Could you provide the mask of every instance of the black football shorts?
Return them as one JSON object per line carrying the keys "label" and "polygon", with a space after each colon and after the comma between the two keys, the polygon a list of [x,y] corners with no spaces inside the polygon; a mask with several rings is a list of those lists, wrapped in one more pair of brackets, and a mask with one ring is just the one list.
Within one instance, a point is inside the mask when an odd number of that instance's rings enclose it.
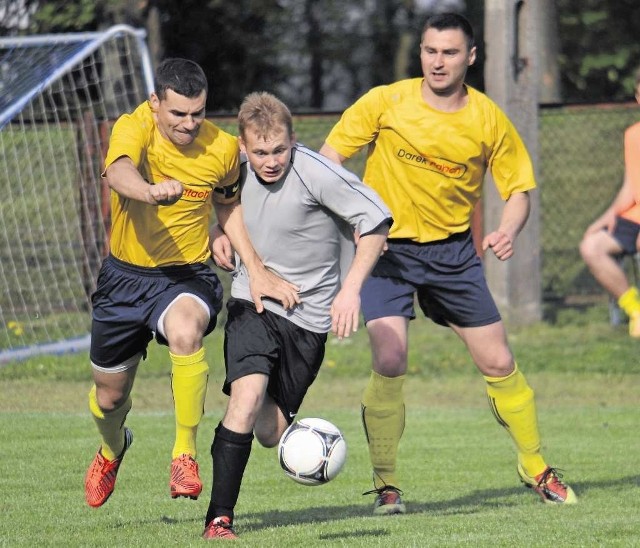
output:
{"label": "black football shorts", "polygon": [[205,334],[211,332],[216,325],[217,315],[221,309],[223,293],[222,286],[215,272],[206,264],[198,264],[151,268],[138,267],[109,256],[104,261],[99,274],[96,289],[92,296],[92,319],[90,356],[92,363],[104,368],[115,367],[140,352],[145,357],[148,344],[155,335],[160,344],[168,343],[156,330],[160,316],[176,297],[184,293],[195,295],[209,308],[210,319]]}
{"label": "black football shorts", "polygon": [[482,264],[475,249],[470,230],[439,241],[420,243],[407,240],[388,239],[388,249],[380,258],[371,275],[366,281],[361,292],[362,310],[365,322],[382,317],[399,316],[411,319],[415,318],[414,301],[416,294],[418,303],[424,314],[435,322],[446,326],[450,323],[462,327],[478,327],[498,322],[501,318],[487,284]]}
{"label": "black football shorts", "polygon": [[226,378],[223,388],[225,394],[230,394],[230,385],[234,380],[250,374],[260,373],[269,376],[267,392],[275,401],[289,423],[293,421],[309,388],[316,378],[324,357],[327,334],[313,332],[298,326],[287,319],[268,310],[258,313],[253,303],[245,300],[233,298],[228,299],[224,347]]}

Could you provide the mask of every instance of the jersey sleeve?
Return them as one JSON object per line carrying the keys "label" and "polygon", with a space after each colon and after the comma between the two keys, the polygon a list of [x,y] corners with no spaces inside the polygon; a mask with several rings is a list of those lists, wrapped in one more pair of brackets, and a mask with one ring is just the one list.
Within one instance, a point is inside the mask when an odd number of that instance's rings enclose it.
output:
{"label": "jersey sleeve", "polygon": [[353,173],[339,166],[325,164],[326,176],[314,177],[311,183],[315,199],[334,214],[345,221],[362,235],[368,234],[383,224],[392,224],[392,216],[390,210],[376,192],[364,183]]}
{"label": "jersey sleeve", "polygon": [[240,162],[239,149],[235,137],[227,143],[228,149],[226,155],[226,163],[225,168],[226,174],[222,180],[215,186],[212,196],[214,201],[221,204],[228,204],[237,201],[240,197]]}
{"label": "jersey sleeve", "polygon": [[495,145],[489,159],[489,167],[497,189],[502,199],[507,200],[513,193],[524,192],[534,189],[536,184],[532,161],[524,143],[515,127],[502,111],[497,110],[494,127],[495,131],[494,139]]}
{"label": "jersey sleeve", "polygon": [[153,123],[152,119],[147,120],[141,111],[142,107],[139,107],[134,113],[122,115],[115,123],[112,130],[110,138],[108,151],[105,160],[104,170],[106,170],[114,161],[123,156],[129,157],[135,165],[139,167],[143,160],[144,156],[144,152],[147,146],[147,138],[153,127]]}
{"label": "jersey sleeve", "polygon": [[344,111],[340,119],[332,129],[326,139],[327,144],[344,157],[350,158],[362,148],[376,139],[379,131],[379,120],[383,110],[383,85],[369,91]]}

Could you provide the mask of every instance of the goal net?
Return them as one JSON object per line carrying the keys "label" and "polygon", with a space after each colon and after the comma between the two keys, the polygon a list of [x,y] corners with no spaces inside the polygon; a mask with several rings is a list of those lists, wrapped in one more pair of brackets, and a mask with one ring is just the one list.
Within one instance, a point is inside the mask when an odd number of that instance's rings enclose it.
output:
{"label": "goal net", "polygon": [[57,34],[0,39],[0,364],[44,353],[58,353],[88,349],[89,344],[90,300],[101,261],[108,250],[110,220],[109,209],[109,190],[100,177],[111,127],[120,114],[131,111],[148,96],[153,87],[152,71],[144,31],[120,24],[104,32]]}

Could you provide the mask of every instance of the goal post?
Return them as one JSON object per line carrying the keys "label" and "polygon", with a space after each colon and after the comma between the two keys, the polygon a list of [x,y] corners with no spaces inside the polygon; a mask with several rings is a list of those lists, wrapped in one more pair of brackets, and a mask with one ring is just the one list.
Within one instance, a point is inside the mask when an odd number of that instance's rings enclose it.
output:
{"label": "goal post", "polygon": [[120,114],[131,111],[148,97],[153,88],[153,71],[145,40],[145,31],[124,25],[118,25],[102,32],[73,33],[0,38],[0,364],[23,359],[42,353],[60,353],[87,349],[89,344],[90,314],[90,295],[95,287],[99,266],[108,249],[109,229],[109,190],[100,177],[112,124]]}

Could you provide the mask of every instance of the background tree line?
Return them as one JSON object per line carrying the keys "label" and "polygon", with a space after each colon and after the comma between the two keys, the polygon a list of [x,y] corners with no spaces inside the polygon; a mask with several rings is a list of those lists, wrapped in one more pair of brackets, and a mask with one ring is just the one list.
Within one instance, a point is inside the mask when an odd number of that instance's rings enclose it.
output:
{"label": "background tree line", "polygon": [[[464,13],[472,22],[478,34],[479,60],[469,74],[469,83],[483,90],[483,40],[484,2],[476,0],[269,0],[106,0],[0,0],[0,35],[88,31],[102,29],[121,22],[146,29],[154,63],[166,56],[184,56],[195,60],[203,66],[211,84],[209,111],[234,111],[247,91],[268,90],[278,94],[296,110],[340,110],[372,86],[420,74],[418,47],[420,30],[426,16],[437,11],[454,10]],[[636,0],[540,0],[539,7],[543,24],[540,57],[545,60],[541,86],[554,91],[540,94],[542,102],[604,102],[629,100],[632,96],[635,72],[640,63],[640,42],[637,37],[640,26],[640,3]]]}

